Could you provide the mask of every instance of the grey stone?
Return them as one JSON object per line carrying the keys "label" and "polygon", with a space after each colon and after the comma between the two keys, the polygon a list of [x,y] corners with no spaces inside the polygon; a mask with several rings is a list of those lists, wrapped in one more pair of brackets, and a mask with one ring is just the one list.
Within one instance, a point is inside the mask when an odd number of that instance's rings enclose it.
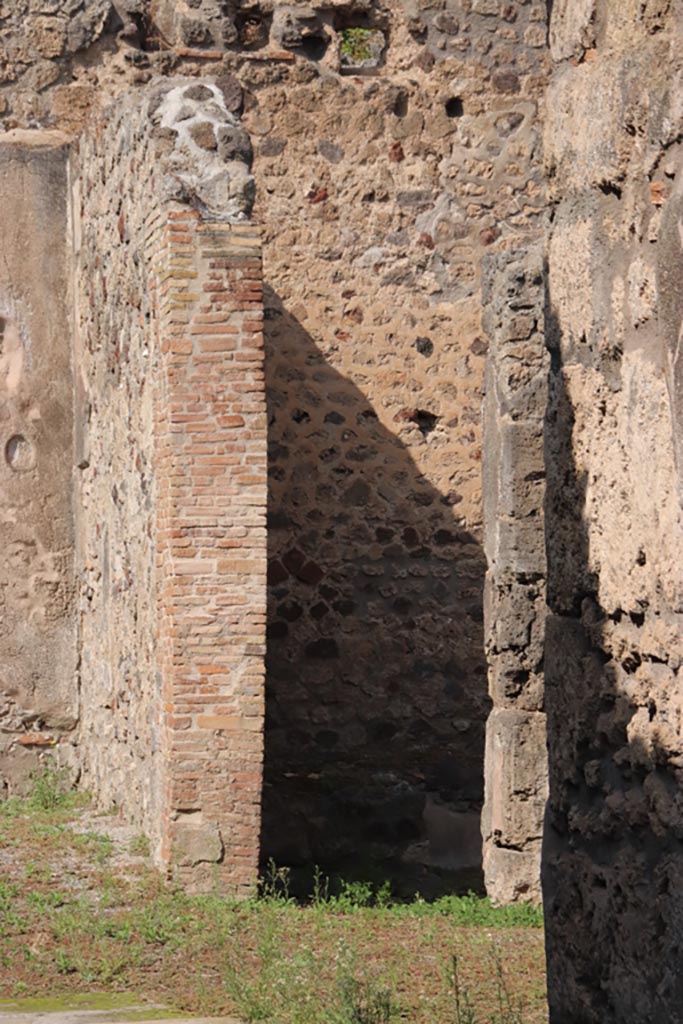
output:
{"label": "grey stone", "polygon": [[193,867],[201,863],[217,863],[222,859],[224,849],[222,837],[217,826],[210,824],[183,824],[182,828],[176,828],[174,835],[174,857],[178,866],[182,867],[186,866]]}

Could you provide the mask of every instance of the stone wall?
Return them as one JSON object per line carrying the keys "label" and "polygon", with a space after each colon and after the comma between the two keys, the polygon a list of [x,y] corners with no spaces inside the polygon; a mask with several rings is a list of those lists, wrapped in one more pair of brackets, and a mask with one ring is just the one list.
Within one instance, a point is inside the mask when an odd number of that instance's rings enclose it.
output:
{"label": "stone wall", "polygon": [[38,762],[38,755],[61,741],[68,747],[78,718],[73,577],[72,449],[73,445],[71,356],[67,259],[67,144],[59,133],[16,131],[0,139],[0,165],[2,258],[0,262],[0,519],[2,542],[0,554],[0,797],[23,790]]}
{"label": "stone wall", "polygon": [[262,764],[266,447],[260,242],[247,220],[254,192],[247,165],[249,143],[215,85],[170,78],[111,110],[83,136],[77,159],[74,191],[77,313],[78,551],[82,709],[79,752],[85,783],[103,804],[114,803],[155,838],[158,858],[188,887],[248,890],[256,877]]}
{"label": "stone wall", "polygon": [[546,565],[543,514],[545,483],[543,428],[547,399],[548,360],[544,342],[544,273],[542,245],[519,249],[486,260],[483,291],[484,323],[489,343],[484,424],[484,493],[485,549],[489,568],[486,581],[485,619],[490,692],[494,707],[487,723],[486,770],[486,797],[482,821],[486,890],[493,900],[504,904],[521,898],[540,901],[540,859],[547,786],[546,732],[543,679]]}
{"label": "stone wall", "polygon": [[[231,112],[240,112],[255,144],[256,218],[263,224],[266,295],[266,368],[270,422],[268,711],[262,855],[296,865],[318,862],[341,871],[392,873],[423,892],[439,885],[439,872],[467,872],[462,884],[480,884],[479,818],[483,793],[484,723],[489,709],[484,652],[480,418],[486,344],[481,323],[480,261],[484,254],[522,247],[542,231],[544,202],[540,161],[540,106],[546,82],[546,4],[540,0],[514,4],[490,0],[371,3],[316,0],[312,5],[177,3],[123,0],[74,9],[67,0],[45,12],[26,0],[2,21],[4,56],[0,94],[5,126],[34,122],[80,132],[88,111],[159,74],[216,75]],[[342,33],[349,27],[373,32],[369,53],[350,54]],[[127,510],[136,515],[139,490]]]}
{"label": "stone wall", "polygon": [[673,1022],[683,1020],[683,985],[680,969],[680,925],[683,906],[680,668],[683,652],[680,474],[675,452],[680,443],[678,360],[681,323],[681,184],[683,121],[681,98],[683,8],[679,2],[555,4],[550,31],[555,70],[548,97],[547,168],[554,209],[549,261],[546,331],[551,357],[546,443],[547,463],[548,618],[545,662],[550,764],[550,805],[543,855],[552,1022]]}
{"label": "stone wall", "polygon": [[384,12],[388,46],[375,74],[337,74],[332,41],[321,63],[300,57],[274,65],[247,61],[236,73],[245,90],[244,121],[255,142],[256,214],[263,225],[266,296],[266,366],[270,421],[270,581],[263,853],[290,864],[320,863],[343,874],[375,872],[425,892],[444,886],[478,884],[485,720],[488,712],[482,617],[481,405],[486,342],[481,327],[479,267],[483,253],[515,245],[542,228],[538,109],[544,74],[544,6],[455,5],[407,11],[397,3]]}
{"label": "stone wall", "polygon": [[134,820],[140,820],[159,843],[161,833],[163,738],[155,649],[157,632],[155,563],[156,481],[154,390],[159,371],[158,314],[154,300],[146,237],[160,208],[154,197],[156,145],[143,112],[122,104],[118,117],[110,117],[82,138],[73,177],[74,242],[77,320],[75,334],[77,509],[77,565],[80,587],[79,646],[81,651],[82,707],[80,742],[84,782],[106,806],[117,804]]}

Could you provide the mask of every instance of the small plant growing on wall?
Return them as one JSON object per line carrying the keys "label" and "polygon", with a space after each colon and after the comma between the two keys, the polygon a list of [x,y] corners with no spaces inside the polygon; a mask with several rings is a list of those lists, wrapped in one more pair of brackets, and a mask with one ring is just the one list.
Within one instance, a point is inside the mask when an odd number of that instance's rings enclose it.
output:
{"label": "small plant growing on wall", "polygon": [[351,27],[340,30],[341,44],[340,48],[343,67],[372,67],[378,64],[385,46],[385,36],[380,30],[360,27]]}

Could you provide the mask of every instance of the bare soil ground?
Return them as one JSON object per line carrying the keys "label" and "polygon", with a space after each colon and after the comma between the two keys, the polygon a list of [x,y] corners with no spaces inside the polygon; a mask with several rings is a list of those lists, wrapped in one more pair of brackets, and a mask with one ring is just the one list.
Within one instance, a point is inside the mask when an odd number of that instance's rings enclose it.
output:
{"label": "bare soil ground", "polygon": [[394,1021],[431,1024],[543,1024],[547,1019],[544,977],[543,932],[539,914],[529,909],[496,910],[478,897],[447,898],[436,903],[393,904],[386,889],[377,894],[357,883],[341,887],[338,895],[330,896],[323,878],[308,904],[301,906],[288,898],[286,873],[274,870],[259,899],[238,903],[215,896],[188,896],[174,889],[150,864],[147,840],[114,815],[96,814],[81,797],[62,793],[48,774],[37,781],[32,797],[0,804],[0,998],[43,997],[49,1000],[75,993],[99,993],[114,1000],[128,993],[196,1015],[234,1014],[244,1020],[280,1024],[387,1024]]}

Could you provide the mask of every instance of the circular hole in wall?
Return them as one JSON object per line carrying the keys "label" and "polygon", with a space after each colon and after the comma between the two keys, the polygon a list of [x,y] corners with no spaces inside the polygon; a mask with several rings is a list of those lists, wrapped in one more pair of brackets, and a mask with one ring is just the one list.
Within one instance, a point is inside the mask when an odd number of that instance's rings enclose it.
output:
{"label": "circular hole in wall", "polygon": [[464,112],[463,102],[460,97],[450,97],[445,103],[445,112],[449,118],[457,118],[462,116]]}
{"label": "circular hole in wall", "polygon": [[31,470],[35,465],[35,451],[33,446],[29,440],[22,434],[15,434],[7,442],[5,448],[5,458],[7,463],[12,470],[16,472],[25,472]]}

